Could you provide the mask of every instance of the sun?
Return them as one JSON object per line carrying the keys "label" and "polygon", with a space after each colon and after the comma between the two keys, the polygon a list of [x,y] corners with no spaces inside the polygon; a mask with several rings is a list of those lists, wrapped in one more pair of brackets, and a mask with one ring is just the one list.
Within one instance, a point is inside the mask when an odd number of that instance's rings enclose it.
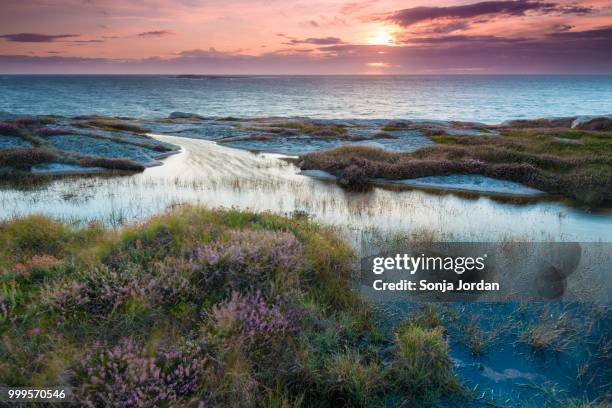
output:
{"label": "sun", "polygon": [[385,29],[381,29],[377,34],[371,37],[367,40],[368,43],[372,45],[392,45],[393,43],[393,38],[391,34],[386,30]]}

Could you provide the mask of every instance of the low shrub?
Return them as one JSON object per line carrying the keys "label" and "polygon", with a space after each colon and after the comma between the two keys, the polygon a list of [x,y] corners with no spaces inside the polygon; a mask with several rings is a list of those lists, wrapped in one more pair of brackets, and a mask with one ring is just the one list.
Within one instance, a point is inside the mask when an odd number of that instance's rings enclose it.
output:
{"label": "low shrub", "polygon": [[86,354],[76,369],[75,396],[78,403],[88,407],[108,406],[123,407],[139,407],[172,406],[182,399],[195,393],[200,386],[206,361],[202,358],[203,351],[199,348],[188,350],[161,351],[152,356],[147,356],[142,347],[129,338],[114,346],[99,346],[100,350],[92,350]]}
{"label": "low shrub", "polygon": [[203,294],[214,297],[214,293],[226,296],[233,290],[243,291],[256,288],[267,294],[298,287],[300,282],[300,276],[306,269],[306,264],[302,256],[304,248],[294,235],[288,232],[254,231],[231,232],[228,241],[215,242],[198,248],[190,255],[188,267],[195,276]]}
{"label": "low shrub", "polygon": [[133,171],[144,171],[145,166],[135,161],[128,159],[113,158],[93,157],[87,157],[89,158],[84,158],[79,161],[79,164],[84,167],[99,167],[108,169],[112,170]]}
{"label": "low shrub", "polygon": [[15,124],[7,122],[0,122],[0,135],[11,136],[18,136],[21,132],[20,130]]}
{"label": "low shrub", "polygon": [[58,160],[58,156],[49,150],[42,148],[17,148],[15,149],[0,151],[0,166],[6,166],[25,171],[30,171],[33,166],[40,164],[53,162]]}
{"label": "low shrub", "polygon": [[[95,227],[80,230],[40,217],[0,223],[0,238],[13,249],[0,248],[4,263],[0,289],[0,353],[0,382],[14,387],[71,383],[77,406],[191,406],[201,402],[215,406],[265,406],[277,403],[310,406],[390,406],[399,401],[444,398],[454,390],[442,382],[452,375],[452,368],[446,364],[445,343],[432,331],[430,341],[399,334],[393,347],[393,335],[380,316],[352,290],[353,252],[333,231],[300,219],[232,210],[211,210],[181,206],[168,213],[116,233]],[[12,230],[19,230],[24,237],[13,242]],[[413,374],[424,376],[423,382],[416,383]],[[29,256],[19,255],[26,252],[39,251]]]}
{"label": "low shrub", "polygon": [[301,168],[323,170],[335,175],[341,185],[348,187],[361,187],[368,179],[379,178],[394,180],[460,174],[473,174],[518,182],[549,193],[562,195],[586,204],[599,204],[612,198],[612,139],[606,134],[598,132],[581,135],[574,143],[560,142],[556,131],[544,132],[529,130],[520,130],[504,136],[458,136],[438,135],[431,138],[440,145],[422,148],[412,152],[393,152],[365,146],[343,146],[332,150],[309,153],[300,158]]}
{"label": "low shrub", "polygon": [[153,150],[157,152],[165,153],[166,152],[172,151],[172,149],[166,146],[161,144],[156,144],[158,145],[153,146]]}
{"label": "low shrub", "polygon": [[252,359],[259,359],[276,355],[280,350],[276,347],[282,347],[285,338],[296,329],[296,325],[288,314],[282,310],[278,304],[267,302],[258,290],[254,295],[241,295],[234,291],[229,299],[213,306],[210,315],[210,326],[209,333],[220,343],[220,347],[226,350],[240,350],[249,354]]}
{"label": "low shrub", "polygon": [[363,168],[356,165],[350,165],[338,173],[338,181],[340,184],[348,187],[359,188],[365,185],[369,180],[365,170]]}
{"label": "low shrub", "polygon": [[600,117],[602,118],[595,118],[585,123],[584,123],[577,127],[582,130],[599,131],[612,131],[612,118]]}
{"label": "low shrub", "polygon": [[397,139],[398,137],[389,133],[385,132],[378,132],[374,134],[373,137],[377,139]]}
{"label": "low shrub", "polygon": [[410,127],[410,123],[402,121],[393,121],[386,124],[382,127],[382,131],[386,132],[393,131],[404,130],[409,128]]}
{"label": "low shrub", "polygon": [[36,134],[39,136],[44,137],[60,135],[65,135],[73,133],[68,129],[56,128],[43,127],[36,130]]}
{"label": "low shrub", "polygon": [[130,124],[113,119],[109,118],[99,118],[101,119],[88,120],[83,122],[79,122],[75,125],[82,127],[93,127],[105,130],[112,131],[121,131],[130,132],[140,134],[150,133],[150,130],[137,125]]}

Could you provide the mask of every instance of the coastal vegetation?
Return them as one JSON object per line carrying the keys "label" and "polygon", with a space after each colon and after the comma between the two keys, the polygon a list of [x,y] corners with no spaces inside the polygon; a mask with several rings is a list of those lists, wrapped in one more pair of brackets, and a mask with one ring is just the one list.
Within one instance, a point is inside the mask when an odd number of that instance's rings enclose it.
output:
{"label": "coastal vegetation", "polygon": [[517,182],[546,192],[571,198],[581,203],[599,204],[612,198],[612,132],[558,128],[520,128],[506,127],[499,130],[499,136],[454,135],[442,134],[429,136],[437,145],[419,149],[413,152],[392,152],[378,148],[359,146],[342,146],[333,150],[310,153],[301,157],[301,169],[314,169],[326,171],[335,175],[343,184],[354,187],[365,184],[372,179],[385,179],[394,180],[460,174],[474,174]]}
{"label": "coastal vegetation", "polygon": [[139,172],[147,167],[159,163],[155,160],[178,150],[177,146],[159,142],[144,134],[150,131],[127,120],[97,116],[90,116],[71,118],[51,116],[37,116],[35,117],[14,117],[0,122],[0,174],[7,176],[21,176],[34,173],[43,174],[86,172],[86,168],[95,168],[99,170]]}
{"label": "coastal vegetation", "polygon": [[313,121],[296,121],[274,121],[262,122],[255,125],[241,125],[238,129],[259,131],[263,132],[288,136],[307,135],[315,137],[328,138],[345,138],[350,137],[345,126],[338,124],[324,124]]}
{"label": "coastal vegetation", "polygon": [[467,396],[453,372],[445,330],[414,319],[391,327],[378,309],[361,299],[351,287],[354,268],[354,252],[330,230],[303,219],[229,210],[180,207],[146,222],[116,231],[94,224],[79,229],[39,215],[0,223],[0,383],[10,386],[72,385],[75,404],[93,406],[164,406],[168,405],[245,406],[383,406],[432,402]]}

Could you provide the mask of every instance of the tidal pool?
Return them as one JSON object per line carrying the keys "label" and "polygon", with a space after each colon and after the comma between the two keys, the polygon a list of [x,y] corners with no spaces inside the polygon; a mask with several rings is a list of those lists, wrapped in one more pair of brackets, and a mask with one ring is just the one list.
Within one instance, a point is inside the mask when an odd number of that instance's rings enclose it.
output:
{"label": "tidal pool", "polygon": [[539,199],[498,198],[489,196],[427,191],[405,187],[373,187],[365,192],[349,192],[332,181],[319,180],[299,174],[299,169],[281,155],[256,153],[225,147],[209,141],[158,135],[159,140],[181,145],[182,153],[164,159],[164,165],[146,169],[143,173],[120,176],[97,175],[56,178],[24,187],[5,183],[0,188],[0,217],[4,219],[35,213],[45,214],[71,222],[85,222],[96,221],[115,226],[142,220],[163,211],[170,206],[185,203],[201,204],[211,207],[231,207],[287,214],[306,214],[318,222],[339,227],[355,239],[368,235],[422,234],[442,240],[481,241],[516,240],[543,241],[595,241],[612,242],[612,214],[606,211],[595,213],[569,206],[559,202]]}

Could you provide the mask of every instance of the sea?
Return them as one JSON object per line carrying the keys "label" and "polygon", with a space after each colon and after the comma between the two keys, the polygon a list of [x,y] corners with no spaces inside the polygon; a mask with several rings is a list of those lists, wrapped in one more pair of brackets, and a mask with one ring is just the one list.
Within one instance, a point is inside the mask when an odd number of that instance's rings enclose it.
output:
{"label": "sea", "polygon": [[583,76],[539,75],[506,76],[498,75],[430,76],[201,76],[155,75],[0,75],[0,111],[21,114],[53,114],[69,116],[91,114],[153,118],[166,116],[173,111],[191,112],[206,116],[264,117],[273,116],[345,119],[356,118],[397,119],[426,119],[472,121],[493,124],[512,119],[585,115],[601,115],[612,114],[612,75]]}

